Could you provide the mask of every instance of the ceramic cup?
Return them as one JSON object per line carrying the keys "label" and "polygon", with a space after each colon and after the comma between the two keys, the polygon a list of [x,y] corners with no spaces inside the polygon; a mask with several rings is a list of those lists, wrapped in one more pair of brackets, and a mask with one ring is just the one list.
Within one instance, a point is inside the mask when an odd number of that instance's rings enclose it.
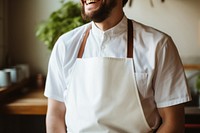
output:
{"label": "ceramic cup", "polygon": [[6,68],[5,70],[6,72],[10,72],[11,82],[13,83],[17,83],[18,81],[18,74],[17,69],[13,67],[14,68]]}
{"label": "ceramic cup", "polygon": [[17,66],[14,66],[15,70],[16,68],[17,76],[17,81],[15,82],[21,82],[24,78],[24,74],[21,68]]}
{"label": "ceramic cup", "polygon": [[30,76],[29,67],[27,64],[18,64],[16,67],[20,68],[22,72],[21,75],[22,79],[27,78],[31,77]]}
{"label": "ceramic cup", "polygon": [[0,87],[6,87],[10,85],[11,85],[11,79],[10,72],[8,72],[4,70],[0,70]]}

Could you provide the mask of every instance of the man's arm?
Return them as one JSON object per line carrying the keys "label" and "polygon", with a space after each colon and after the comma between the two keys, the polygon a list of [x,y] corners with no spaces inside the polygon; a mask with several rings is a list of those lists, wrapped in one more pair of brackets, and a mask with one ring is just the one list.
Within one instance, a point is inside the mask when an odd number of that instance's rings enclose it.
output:
{"label": "man's arm", "polygon": [[184,133],[184,125],[185,121],[184,110],[184,104],[178,104],[180,105],[170,106],[172,107],[160,108],[158,110],[160,115],[162,119],[162,123],[160,127],[157,132],[158,133]]}
{"label": "man's arm", "polygon": [[66,109],[64,103],[54,100],[49,98],[48,101],[48,106],[46,120],[46,127],[47,133],[66,133],[65,117]]}

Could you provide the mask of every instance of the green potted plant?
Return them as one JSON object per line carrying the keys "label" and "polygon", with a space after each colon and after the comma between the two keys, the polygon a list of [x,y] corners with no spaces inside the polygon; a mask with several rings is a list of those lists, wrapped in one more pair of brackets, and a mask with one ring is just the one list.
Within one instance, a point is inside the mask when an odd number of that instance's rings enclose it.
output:
{"label": "green potted plant", "polygon": [[196,79],[196,87],[198,95],[198,102],[200,108],[200,75],[198,75]]}
{"label": "green potted plant", "polygon": [[46,44],[49,50],[53,50],[52,49],[55,43],[59,36],[73,29],[86,23],[88,22],[84,21],[83,20],[81,16],[81,9],[80,4],[72,1],[67,1],[69,2],[63,3],[63,5],[59,9],[51,14],[47,20],[39,24],[36,30],[36,34],[35,32],[37,38]]}
{"label": "green potted plant", "polygon": [[200,92],[200,75],[198,75],[196,81],[196,87],[199,94]]}

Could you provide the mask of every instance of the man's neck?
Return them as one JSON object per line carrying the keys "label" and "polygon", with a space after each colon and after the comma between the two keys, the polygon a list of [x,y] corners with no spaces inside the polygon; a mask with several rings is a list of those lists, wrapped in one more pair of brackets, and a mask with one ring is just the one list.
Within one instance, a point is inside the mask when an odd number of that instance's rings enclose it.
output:
{"label": "man's neck", "polygon": [[104,31],[109,29],[113,27],[119,23],[122,19],[124,15],[124,14],[123,10],[120,10],[116,8],[117,9],[114,9],[109,17],[102,22],[95,22],[96,26],[100,29]]}

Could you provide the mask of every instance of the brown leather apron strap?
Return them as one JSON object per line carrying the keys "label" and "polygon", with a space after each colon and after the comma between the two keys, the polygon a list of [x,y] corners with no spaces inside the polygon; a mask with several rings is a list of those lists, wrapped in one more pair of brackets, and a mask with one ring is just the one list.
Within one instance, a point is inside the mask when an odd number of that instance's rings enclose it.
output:
{"label": "brown leather apron strap", "polygon": [[77,58],[82,58],[85,47],[87,39],[89,35],[90,29],[93,27],[91,26],[86,30],[85,35],[81,44]]}
{"label": "brown leather apron strap", "polygon": [[127,49],[127,58],[133,58],[133,47],[134,43],[133,36],[133,26],[132,21],[128,19],[128,31],[127,34],[128,40],[127,44],[128,42],[127,46],[128,44]]}
{"label": "brown leather apron strap", "polygon": [[[127,37],[128,37],[127,44],[127,58],[133,58],[133,47],[134,43],[133,38],[133,26],[132,21],[128,19],[128,23],[127,24],[128,28]],[[81,44],[78,54],[77,58],[82,58],[84,51],[87,39],[89,35],[90,29],[93,27],[91,26],[86,30],[85,35]]]}

